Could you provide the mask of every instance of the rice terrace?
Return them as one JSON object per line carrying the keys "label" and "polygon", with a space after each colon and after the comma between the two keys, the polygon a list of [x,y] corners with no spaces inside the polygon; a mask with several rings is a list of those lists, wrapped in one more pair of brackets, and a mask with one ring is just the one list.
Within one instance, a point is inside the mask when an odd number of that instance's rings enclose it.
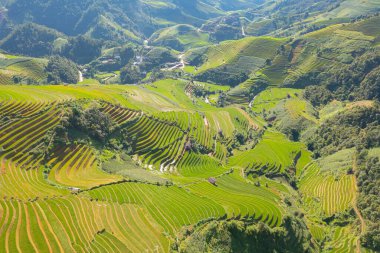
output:
{"label": "rice terrace", "polygon": [[0,253],[61,252],[145,252],[328,253],[375,253],[380,251],[380,0],[304,0],[239,0],[123,0],[64,0],[0,0]]}

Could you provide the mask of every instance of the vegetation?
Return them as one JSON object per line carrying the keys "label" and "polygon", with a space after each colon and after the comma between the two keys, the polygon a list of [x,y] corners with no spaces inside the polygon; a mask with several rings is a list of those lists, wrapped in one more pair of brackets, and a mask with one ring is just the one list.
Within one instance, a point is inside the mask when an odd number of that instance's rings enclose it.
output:
{"label": "vegetation", "polygon": [[380,250],[379,229],[379,213],[377,209],[379,204],[379,172],[380,165],[379,160],[378,151],[379,150],[375,149],[375,155],[370,154],[373,152],[369,152],[364,151],[360,154],[358,162],[359,162],[360,170],[358,173],[358,184],[360,192],[358,201],[358,205],[362,212],[368,224],[367,232],[362,236],[362,244],[367,247],[376,251]]}
{"label": "vegetation", "polygon": [[93,60],[100,56],[101,50],[102,45],[101,45],[100,41],[95,40],[85,36],[77,36],[79,37],[72,38],[65,44],[61,52],[62,55],[75,62],[79,64],[83,64],[88,63]]}
{"label": "vegetation", "polygon": [[327,252],[379,252],[379,162],[380,156],[379,49],[380,35],[377,1],[330,0],[280,1],[254,0],[195,0],[191,1],[147,0],[93,0],[79,1],[0,0],[0,252]]}
{"label": "vegetation", "polygon": [[332,154],[342,149],[356,147],[360,149],[365,148],[370,148],[379,146],[379,105],[375,104],[368,107],[364,106],[358,106],[354,107],[350,110],[346,110],[327,120],[318,128],[315,131],[307,140],[308,146],[314,153],[316,157]]}
{"label": "vegetation", "polygon": [[67,59],[58,56],[54,56],[49,59],[49,60],[48,64],[46,68],[46,72],[48,73],[48,77],[47,81],[50,83],[56,84],[63,83],[67,83],[76,84],[79,80],[79,71],[75,63],[74,63]]}
{"label": "vegetation", "polygon": [[108,115],[104,113],[98,108],[94,106],[84,110],[80,107],[75,106],[70,117],[69,121],[71,126],[79,130],[84,132],[97,139],[104,142],[108,136],[112,133],[113,129],[113,123],[111,119]]}
{"label": "vegetation", "polygon": [[[194,228],[188,228],[183,230],[181,235],[180,240],[174,247],[174,251],[183,252],[253,252],[257,251],[262,252],[315,252],[314,245],[309,241],[311,237],[308,233],[305,226],[301,221],[291,217],[286,217],[283,226],[280,228],[272,229],[263,223],[255,224],[251,224],[247,222],[233,220],[231,221],[212,221],[201,223]],[[271,242],[270,244],[262,243],[264,242]]]}
{"label": "vegetation", "polygon": [[51,29],[38,25],[31,23],[27,23],[29,24],[22,25],[18,27],[2,41],[0,47],[5,50],[11,53],[24,55],[36,57],[46,56],[51,54],[53,50],[53,43],[60,35],[59,33]]}

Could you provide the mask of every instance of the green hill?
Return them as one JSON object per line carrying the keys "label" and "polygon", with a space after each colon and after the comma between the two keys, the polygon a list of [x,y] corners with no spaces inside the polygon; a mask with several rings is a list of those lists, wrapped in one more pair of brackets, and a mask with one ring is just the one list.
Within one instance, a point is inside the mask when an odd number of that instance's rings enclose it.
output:
{"label": "green hill", "polygon": [[202,33],[196,28],[192,26],[186,25],[177,25],[171,27],[160,30],[154,33],[149,39],[149,43],[156,46],[163,46],[172,48],[176,50],[181,51],[187,50],[191,48],[206,46],[210,44],[208,34]]}
{"label": "green hill", "polygon": [[9,55],[4,55],[0,54],[0,84],[4,84],[25,83],[38,83],[42,82],[46,79],[47,75],[45,71],[45,68],[47,64],[47,60],[43,59],[35,58],[20,57]]}

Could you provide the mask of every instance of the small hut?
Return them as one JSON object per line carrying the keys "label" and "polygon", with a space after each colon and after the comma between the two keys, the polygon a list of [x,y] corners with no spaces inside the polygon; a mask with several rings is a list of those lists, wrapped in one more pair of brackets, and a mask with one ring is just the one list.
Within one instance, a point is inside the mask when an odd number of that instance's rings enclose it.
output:
{"label": "small hut", "polygon": [[214,185],[215,187],[216,185],[216,178],[212,177],[210,177],[209,179],[208,177],[208,182]]}

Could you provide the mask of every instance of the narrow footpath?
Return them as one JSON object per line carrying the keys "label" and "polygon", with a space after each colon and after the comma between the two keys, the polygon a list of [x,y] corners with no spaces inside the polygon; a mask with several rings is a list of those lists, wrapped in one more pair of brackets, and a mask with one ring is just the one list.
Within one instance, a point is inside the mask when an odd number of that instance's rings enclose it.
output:
{"label": "narrow footpath", "polygon": [[[366,224],[364,219],[360,212],[360,211],[357,206],[357,194],[356,194],[352,204],[353,204],[353,208],[355,212],[355,213],[359,219],[361,224],[360,229],[360,235],[361,236],[365,233],[366,229]],[[356,253],[360,253],[361,252],[361,248],[360,237],[359,237],[357,241],[356,242]],[[356,153],[353,160],[353,171],[356,172],[358,171],[357,166],[357,160]],[[355,175],[355,184],[357,187],[357,180]]]}

